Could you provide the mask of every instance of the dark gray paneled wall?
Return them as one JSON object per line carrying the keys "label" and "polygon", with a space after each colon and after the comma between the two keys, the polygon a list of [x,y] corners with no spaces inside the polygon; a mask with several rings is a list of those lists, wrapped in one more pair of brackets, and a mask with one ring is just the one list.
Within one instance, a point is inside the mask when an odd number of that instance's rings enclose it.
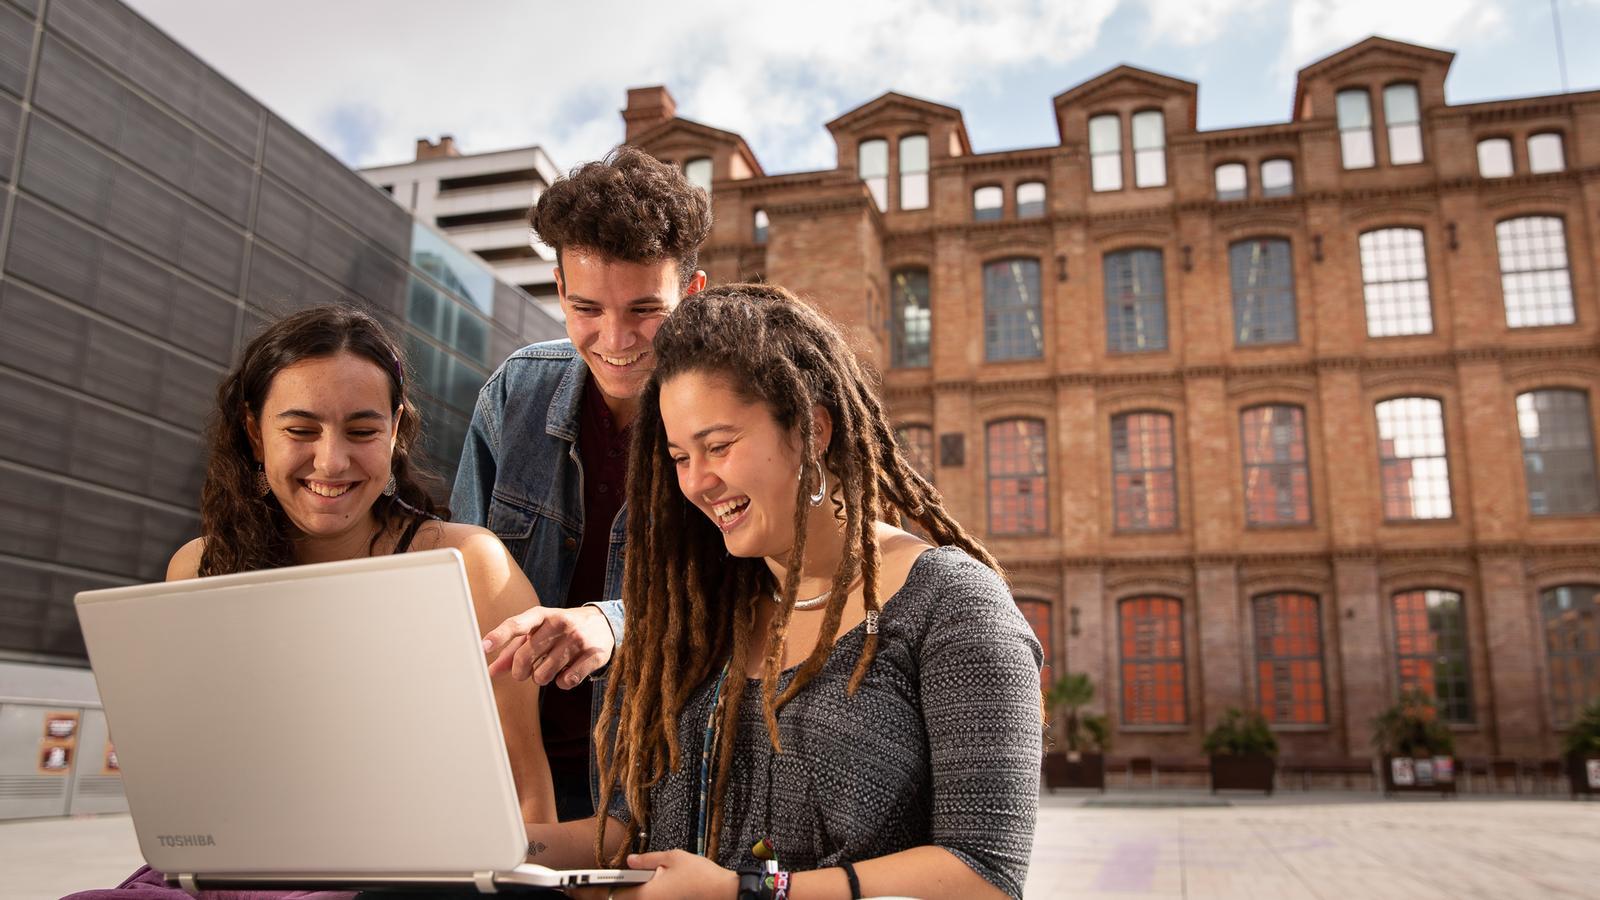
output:
{"label": "dark gray paneled wall", "polygon": [[159,579],[173,550],[199,530],[196,508],[202,474],[201,435],[218,380],[249,336],[273,315],[342,297],[371,307],[449,379],[423,386],[425,423],[444,468],[452,467],[466,419],[460,403],[488,373],[479,351],[469,355],[407,323],[407,288],[416,278],[484,324],[493,361],[529,341],[559,336],[560,328],[518,289],[499,283],[488,316],[410,265],[413,222],[404,210],[128,8],[110,0],[0,1],[0,338],[0,652],[78,659],[83,652],[70,597],[85,588]]}

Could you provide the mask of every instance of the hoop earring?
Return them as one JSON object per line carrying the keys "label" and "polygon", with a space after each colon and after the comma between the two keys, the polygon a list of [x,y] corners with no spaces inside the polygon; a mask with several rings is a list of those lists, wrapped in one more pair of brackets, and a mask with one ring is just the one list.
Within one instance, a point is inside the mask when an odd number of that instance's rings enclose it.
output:
{"label": "hoop earring", "polygon": [[808,497],[809,504],[813,507],[817,507],[821,505],[826,496],[827,490],[826,471],[821,467],[820,462],[816,464],[819,474],[819,484],[816,492]]}
{"label": "hoop earring", "polygon": [[264,464],[257,462],[257,472],[255,478],[255,486],[259,496],[264,498],[271,494],[271,485],[264,471]]}

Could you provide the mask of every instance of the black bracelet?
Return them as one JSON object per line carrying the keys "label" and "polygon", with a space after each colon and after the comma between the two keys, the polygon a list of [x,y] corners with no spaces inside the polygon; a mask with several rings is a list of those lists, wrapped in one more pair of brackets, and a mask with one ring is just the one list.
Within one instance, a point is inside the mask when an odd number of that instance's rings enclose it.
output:
{"label": "black bracelet", "polygon": [[839,863],[846,875],[848,882],[852,900],[861,900],[862,896],[859,881],[853,866],[853,864],[846,860]]}
{"label": "black bracelet", "polygon": [[759,865],[741,867],[738,871],[738,900],[762,900],[765,875],[764,867]]}

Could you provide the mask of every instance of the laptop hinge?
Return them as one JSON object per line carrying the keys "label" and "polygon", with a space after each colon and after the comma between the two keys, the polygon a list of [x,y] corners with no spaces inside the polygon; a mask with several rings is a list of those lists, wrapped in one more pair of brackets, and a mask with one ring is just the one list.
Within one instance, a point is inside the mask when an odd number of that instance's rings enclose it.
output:
{"label": "laptop hinge", "polygon": [[493,872],[476,872],[473,876],[473,880],[479,893],[492,894],[497,893],[497,888],[495,884]]}
{"label": "laptop hinge", "polygon": [[181,873],[176,876],[177,882],[183,891],[192,896],[199,896],[199,889],[196,883],[194,875],[189,873]]}

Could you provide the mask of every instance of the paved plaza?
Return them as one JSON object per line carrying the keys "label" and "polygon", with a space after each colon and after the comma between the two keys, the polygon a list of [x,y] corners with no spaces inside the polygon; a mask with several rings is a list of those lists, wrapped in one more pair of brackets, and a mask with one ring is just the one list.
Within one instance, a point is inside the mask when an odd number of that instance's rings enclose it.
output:
{"label": "paved plaza", "polygon": [[[1261,898],[1270,900],[1369,898],[1600,898],[1600,803],[1547,799],[1378,800],[1368,793],[1286,794],[1273,798],[1232,797],[1219,807],[1204,793],[1144,791],[1091,797],[1044,796],[1027,889],[1027,897],[1114,898]],[[0,894],[8,898],[54,898],[76,889],[114,885],[142,862],[127,816],[0,822]]]}

